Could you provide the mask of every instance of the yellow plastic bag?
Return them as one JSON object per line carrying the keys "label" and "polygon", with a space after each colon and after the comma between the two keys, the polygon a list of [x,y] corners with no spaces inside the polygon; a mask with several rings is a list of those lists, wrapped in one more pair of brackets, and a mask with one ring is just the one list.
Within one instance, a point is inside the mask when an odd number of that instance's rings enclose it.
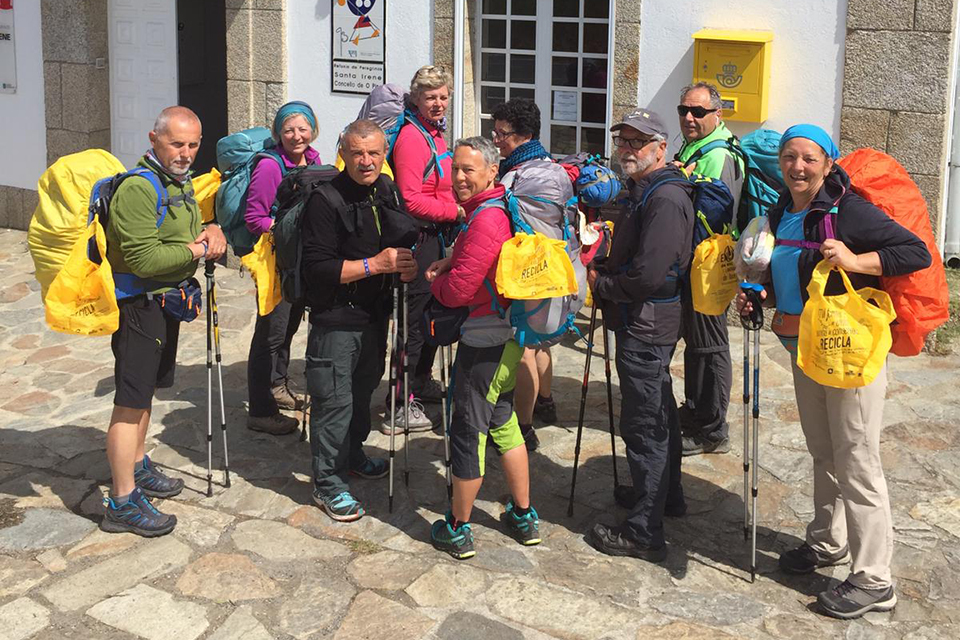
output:
{"label": "yellow plastic bag", "polygon": [[251,253],[247,254],[241,258],[241,263],[251,274],[257,286],[258,310],[258,315],[265,316],[271,313],[282,298],[281,284],[276,265],[276,252],[272,233],[263,233]]}
{"label": "yellow plastic bag", "polygon": [[824,297],[824,290],[832,266],[824,259],[816,268],[807,289],[809,296],[801,314],[798,344],[797,364],[806,375],[822,385],[839,388],[855,388],[868,385],[874,380],[882,368],[892,343],[890,323],[897,317],[892,302],[887,292],[870,287],[854,290],[846,273],[838,268],[847,293]]}
{"label": "yellow plastic bag", "polygon": [[551,239],[540,233],[530,234],[519,233],[503,244],[496,272],[496,282],[498,290],[501,294],[512,300],[532,300],[566,296],[576,294],[578,290],[575,273],[566,250],[566,242],[559,239]]}
{"label": "yellow plastic bag", "polygon": [[701,242],[695,249],[691,266],[691,290],[694,309],[701,314],[715,316],[722,315],[738,292],[738,280],[734,265],[735,243],[730,234],[715,234]]}
{"label": "yellow plastic bag", "polygon": [[192,181],[196,199],[200,210],[202,223],[206,224],[214,220],[214,213],[215,197],[221,181],[221,175],[217,168],[213,168],[208,172],[193,178]]}
{"label": "yellow plastic bag", "polygon": [[98,264],[89,259],[88,252],[88,239],[94,237],[100,256],[106,256],[106,239],[104,230],[96,218],[76,241],[65,263],[48,288],[45,300],[45,318],[50,329],[69,334],[92,336],[110,335],[119,328],[119,313],[112,270],[105,258]]}

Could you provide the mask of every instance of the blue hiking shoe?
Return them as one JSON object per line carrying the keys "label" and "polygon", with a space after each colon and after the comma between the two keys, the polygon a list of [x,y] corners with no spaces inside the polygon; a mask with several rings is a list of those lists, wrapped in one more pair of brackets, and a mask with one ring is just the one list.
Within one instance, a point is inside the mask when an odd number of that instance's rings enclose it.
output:
{"label": "blue hiking shoe", "polygon": [[385,477],[389,471],[389,464],[387,460],[383,458],[374,458],[366,457],[361,464],[350,469],[351,474],[362,478],[371,479],[376,479]]}
{"label": "blue hiking shoe", "polygon": [[136,486],[148,497],[157,498],[168,498],[178,495],[185,485],[182,479],[169,477],[153,464],[146,454],[142,462],[142,468],[135,471],[134,478]]}
{"label": "blue hiking shoe", "polygon": [[470,558],[476,555],[471,527],[469,523],[463,523],[455,531],[451,525],[452,519],[452,513],[448,511],[445,518],[437,521],[432,525],[431,534],[431,542],[436,549],[446,552],[456,559],[463,560]]}
{"label": "blue hiking shoe", "polygon": [[159,512],[138,487],[131,493],[127,502],[119,506],[109,497],[104,499],[105,511],[99,528],[104,532],[115,533],[131,532],[144,537],[155,537],[164,535],[171,532],[177,524],[176,516]]}
{"label": "blue hiking shoe", "polygon": [[323,511],[334,520],[341,522],[349,522],[357,520],[365,514],[362,504],[346,491],[331,497],[325,497],[314,493],[314,500]]}
{"label": "blue hiking shoe", "polygon": [[541,539],[539,531],[539,519],[536,510],[531,506],[526,514],[521,516],[517,514],[515,506],[511,500],[507,503],[505,512],[501,515],[500,519],[506,526],[509,534],[519,542],[527,547],[541,543]]}

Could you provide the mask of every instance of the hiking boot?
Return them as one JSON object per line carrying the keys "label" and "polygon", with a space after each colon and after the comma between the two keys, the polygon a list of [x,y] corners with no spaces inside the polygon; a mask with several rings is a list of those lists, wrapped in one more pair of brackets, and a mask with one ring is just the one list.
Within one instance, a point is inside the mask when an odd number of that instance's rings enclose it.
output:
{"label": "hiking boot", "polygon": [[184,481],[180,478],[175,479],[168,476],[152,463],[149,456],[145,455],[139,468],[134,473],[135,484],[147,497],[164,498],[176,496],[181,492],[184,486]]}
{"label": "hiking boot", "polygon": [[105,532],[112,533],[119,533],[130,532],[145,537],[158,537],[171,532],[177,524],[176,516],[159,512],[151,503],[138,486],[130,495],[127,502],[118,506],[111,497],[104,498],[104,515],[100,524],[100,529]]}
{"label": "hiking boot", "polygon": [[[628,510],[632,510],[635,506],[639,498],[637,496],[633,486],[620,484],[614,488],[614,496],[616,504],[621,507]],[[683,517],[687,511],[687,507],[685,502],[678,504],[671,504],[668,502],[665,507],[664,512],[664,516],[671,517]]]}
{"label": "hiking boot", "polygon": [[520,425],[520,430],[525,442],[525,445],[528,452],[533,452],[539,447],[540,441],[532,425]]}
{"label": "hiking boot", "polygon": [[541,539],[539,531],[539,519],[536,510],[531,506],[526,514],[521,516],[516,513],[516,508],[512,500],[507,503],[505,512],[501,514],[500,519],[506,526],[509,534],[519,542],[527,547],[541,543]]}
{"label": "hiking boot", "polygon": [[295,394],[290,390],[287,380],[281,384],[271,388],[271,393],[279,409],[291,411],[301,411],[304,407],[304,399],[302,395]]}
{"label": "hiking boot", "polygon": [[682,456],[686,457],[695,455],[712,453],[719,454],[728,453],[730,450],[730,443],[729,438],[724,438],[717,440],[692,436],[684,436],[682,439]]}
{"label": "hiking boot", "polygon": [[374,458],[366,457],[361,464],[350,469],[350,474],[367,479],[376,479],[385,477],[389,471],[389,464],[387,460],[382,458]]}
{"label": "hiking boot", "polygon": [[463,560],[473,557],[476,553],[470,523],[462,523],[456,530],[451,526],[452,513],[448,511],[445,518],[433,523],[431,531],[431,544],[438,550],[446,552],[456,559]]}
{"label": "hiking boot", "polygon": [[837,618],[846,619],[857,618],[870,611],[891,611],[897,605],[897,598],[892,585],[884,589],[866,589],[853,585],[847,580],[832,588],[822,592],[818,596],[818,603],[827,615]]}
{"label": "hiking boot", "polygon": [[365,513],[362,504],[346,491],[331,497],[324,497],[314,493],[313,497],[315,502],[331,519],[341,522],[350,522],[360,519]]}
{"label": "hiking boot", "polygon": [[[423,405],[417,398],[413,398],[410,402],[409,407],[409,429],[412,432],[429,431],[434,427],[432,421],[426,416]],[[395,419],[395,433],[399,435],[404,434],[404,405],[398,404]],[[387,407],[387,420],[384,421],[381,428],[381,434],[390,435],[389,406]]]}
{"label": "hiking boot", "polygon": [[780,568],[787,573],[796,574],[806,574],[814,572],[818,568],[828,567],[848,563],[851,559],[850,554],[846,548],[832,556],[822,554],[805,542],[799,547],[785,552],[780,555],[778,563]]}
{"label": "hiking boot", "polygon": [[554,425],[557,421],[557,411],[556,404],[552,397],[545,398],[538,395],[536,399],[533,411],[533,415],[546,425]]}
{"label": "hiking boot", "polygon": [[597,550],[608,555],[633,557],[656,563],[662,562],[667,556],[666,544],[656,548],[643,544],[635,540],[626,530],[623,526],[612,527],[597,523],[587,535],[585,539],[588,544]]}
{"label": "hiking boot", "polygon": [[276,436],[289,434],[298,430],[299,422],[297,418],[286,416],[280,413],[271,416],[259,417],[248,416],[247,425],[248,429],[265,433]]}
{"label": "hiking boot", "polygon": [[414,395],[422,401],[427,402],[439,403],[446,396],[445,391],[438,381],[432,378],[422,380],[415,380],[412,389]]}

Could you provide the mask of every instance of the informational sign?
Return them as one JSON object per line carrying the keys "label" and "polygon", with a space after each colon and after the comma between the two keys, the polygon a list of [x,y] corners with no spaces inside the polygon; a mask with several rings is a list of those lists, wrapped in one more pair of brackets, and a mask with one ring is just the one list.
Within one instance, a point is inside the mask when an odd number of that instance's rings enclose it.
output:
{"label": "informational sign", "polygon": [[332,93],[365,94],[375,87],[385,83],[385,0],[332,0]]}
{"label": "informational sign", "polygon": [[578,97],[578,92],[573,91],[553,90],[553,105],[552,116],[554,120],[569,121],[574,122],[578,121],[577,105]]}
{"label": "informational sign", "polygon": [[14,32],[13,0],[0,0],[0,93],[6,93],[11,94],[16,93],[17,82],[16,77],[16,66]]}

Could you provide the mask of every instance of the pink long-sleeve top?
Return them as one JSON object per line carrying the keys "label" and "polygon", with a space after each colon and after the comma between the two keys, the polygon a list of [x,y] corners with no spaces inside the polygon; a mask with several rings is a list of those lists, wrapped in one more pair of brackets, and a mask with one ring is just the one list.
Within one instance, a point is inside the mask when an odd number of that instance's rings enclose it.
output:
{"label": "pink long-sleeve top", "polygon": [[[413,124],[402,127],[395,143],[392,155],[396,181],[409,213],[419,219],[437,223],[456,222],[458,211],[452,188],[452,158],[448,156],[441,160],[443,178],[437,170],[432,172],[425,182],[423,178],[423,173],[432,156],[429,144],[420,131]],[[432,138],[436,146],[438,156],[444,155],[448,150],[441,132],[434,126],[425,122],[418,116],[418,121]]]}
{"label": "pink long-sleeve top", "polygon": [[[253,171],[248,191],[246,212],[244,220],[247,228],[252,234],[259,236],[269,231],[272,224],[271,209],[284,174],[276,162],[268,158],[261,158],[257,163]],[[320,164],[320,154],[309,146],[304,154],[308,165]],[[281,145],[277,149],[286,169],[290,170],[297,166],[289,157]]]}

